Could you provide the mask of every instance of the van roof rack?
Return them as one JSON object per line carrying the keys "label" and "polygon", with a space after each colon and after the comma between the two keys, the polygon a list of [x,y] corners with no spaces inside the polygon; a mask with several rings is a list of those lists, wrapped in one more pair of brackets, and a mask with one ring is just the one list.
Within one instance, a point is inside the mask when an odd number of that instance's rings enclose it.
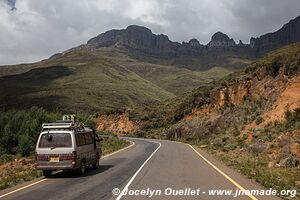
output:
{"label": "van roof rack", "polygon": [[56,122],[54,123],[44,123],[42,124],[42,128],[43,130],[48,129],[83,129],[84,127],[82,123],[75,122],[77,123],[69,122]]}
{"label": "van roof rack", "polygon": [[70,123],[43,123],[42,126],[43,129],[70,129],[70,128],[74,127],[74,125],[71,121]]}
{"label": "van roof rack", "polygon": [[63,120],[59,120],[53,123],[44,123],[42,124],[42,128],[43,130],[48,129],[82,129],[84,128],[84,124],[81,123],[76,121],[76,119],[75,115],[64,115],[63,118]]}

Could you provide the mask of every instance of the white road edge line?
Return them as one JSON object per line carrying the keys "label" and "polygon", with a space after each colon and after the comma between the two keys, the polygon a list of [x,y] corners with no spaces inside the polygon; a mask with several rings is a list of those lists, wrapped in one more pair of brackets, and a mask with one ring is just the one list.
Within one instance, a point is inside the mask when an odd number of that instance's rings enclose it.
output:
{"label": "white road edge line", "polygon": [[[247,190],[245,189],[239,184],[231,178],[221,170],[213,164],[207,159],[196,150],[192,145],[188,144],[186,145],[190,146],[193,150],[193,151],[205,161],[212,167],[227,179],[237,187],[243,191]],[[250,194],[247,194],[248,197],[253,200],[258,200],[257,198]]]}
{"label": "white road edge line", "polygon": [[155,149],[155,150],[148,158],[140,167],[135,173],[123,189],[116,199],[116,200],[120,200],[130,185],[136,177],[138,174],[142,169],[145,165],[153,156],[160,148],[161,147],[161,143],[159,142],[150,141],[158,144],[160,145]]}
{"label": "white road edge line", "polygon": [[15,190],[7,193],[0,196],[0,198],[2,198],[9,195],[19,191],[27,188],[42,182],[47,180],[48,179],[43,179],[38,181],[25,186]]}
{"label": "white road edge line", "polygon": [[100,158],[100,160],[105,158],[108,157],[109,157],[120,152],[132,147],[133,146],[136,144],[132,141],[128,140],[126,141],[129,141],[131,144],[128,146],[113,152],[109,154],[105,155]]}
{"label": "white road edge line", "polygon": [[[4,194],[0,196],[0,199],[4,197],[17,192],[30,187],[37,184],[42,182],[48,180],[47,178],[40,180],[25,186],[12,191]],[[133,141],[127,140],[128,141],[131,143],[130,145],[121,149],[106,155],[100,158],[102,159],[106,158],[120,152],[125,150],[135,145],[135,143]]]}

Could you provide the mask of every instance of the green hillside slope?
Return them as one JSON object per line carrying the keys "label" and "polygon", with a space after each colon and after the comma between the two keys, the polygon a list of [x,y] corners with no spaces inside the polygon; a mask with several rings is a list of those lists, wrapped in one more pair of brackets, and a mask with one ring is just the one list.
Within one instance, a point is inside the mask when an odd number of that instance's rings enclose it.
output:
{"label": "green hillside slope", "polygon": [[58,109],[75,112],[80,111],[86,112],[107,111],[105,110],[128,108],[138,105],[142,105],[150,101],[160,101],[174,96],[173,94],[144,79],[123,67],[104,57],[92,55],[84,51],[68,54],[61,59],[48,61],[40,68],[34,68],[29,71],[14,75],[4,76],[0,78],[0,103],[2,108],[21,107],[28,107],[33,105],[45,107],[50,110]]}
{"label": "green hillside slope", "polygon": [[207,71],[200,72],[172,66],[157,65],[135,60],[129,57],[126,53],[121,50],[112,48],[104,48],[93,51],[83,49],[66,53],[61,57],[53,59],[49,59],[36,63],[0,67],[0,83],[2,87],[0,89],[0,107],[6,109],[10,108],[29,107],[33,105],[44,107],[50,110],[58,109],[70,112],[85,112],[89,113],[102,112],[139,107],[144,105],[162,101],[168,99],[211,81],[222,77],[231,71],[220,68],[214,68]]}

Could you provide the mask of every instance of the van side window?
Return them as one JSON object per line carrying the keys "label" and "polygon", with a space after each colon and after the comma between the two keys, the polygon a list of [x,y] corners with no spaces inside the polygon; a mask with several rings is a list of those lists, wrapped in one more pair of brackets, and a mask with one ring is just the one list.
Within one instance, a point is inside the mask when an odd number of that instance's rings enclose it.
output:
{"label": "van side window", "polygon": [[88,132],[84,134],[85,138],[86,144],[92,144],[93,143],[93,139],[91,133]]}
{"label": "van side window", "polygon": [[85,139],[83,134],[81,133],[77,134],[75,134],[76,142],[77,146],[81,146],[85,145]]}

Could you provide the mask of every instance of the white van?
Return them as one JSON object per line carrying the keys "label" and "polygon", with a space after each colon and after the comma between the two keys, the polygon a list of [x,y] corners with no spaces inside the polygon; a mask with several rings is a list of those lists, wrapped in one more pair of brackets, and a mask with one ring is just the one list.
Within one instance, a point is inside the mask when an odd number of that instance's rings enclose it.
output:
{"label": "white van", "polygon": [[99,139],[97,134],[96,134],[90,129],[85,127],[81,124],[77,122],[64,120],[56,123],[47,123],[42,125],[43,129],[39,136],[36,147],[36,168],[42,170],[44,176],[49,177],[54,170],[75,170],[80,174],[84,174],[86,170],[86,167],[91,165],[94,169],[99,167],[99,160],[101,156],[101,146],[100,141],[103,139]]}

